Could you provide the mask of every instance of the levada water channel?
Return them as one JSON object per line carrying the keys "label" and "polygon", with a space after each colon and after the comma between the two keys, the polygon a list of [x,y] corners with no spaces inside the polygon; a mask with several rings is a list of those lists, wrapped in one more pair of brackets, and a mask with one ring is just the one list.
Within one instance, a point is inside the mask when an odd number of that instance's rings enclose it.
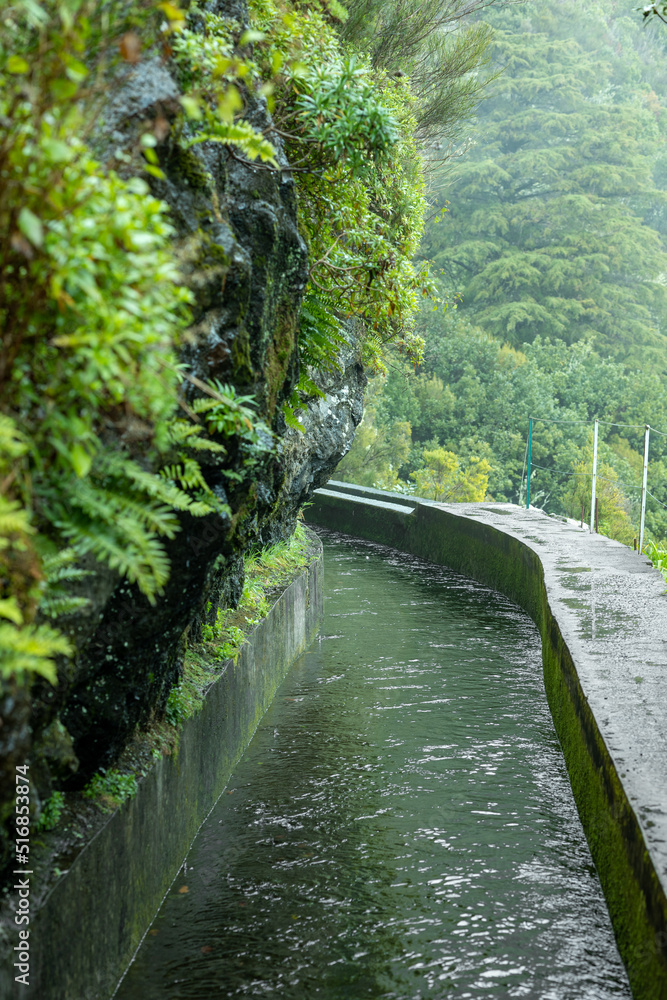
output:
{"label": "levada water channel", "polygon": [[118,992],[118,1000],[204,1000],[231,997],[321,998],[325,1000],[528,997],[532,1000],[602,1000],[632,997],[578,816],[543,690],[539,636],[531,621],[504,597],[454,573],[385,548],[325,533],[325,615],[320,639],[294,664],[222,796],[202,830]]}

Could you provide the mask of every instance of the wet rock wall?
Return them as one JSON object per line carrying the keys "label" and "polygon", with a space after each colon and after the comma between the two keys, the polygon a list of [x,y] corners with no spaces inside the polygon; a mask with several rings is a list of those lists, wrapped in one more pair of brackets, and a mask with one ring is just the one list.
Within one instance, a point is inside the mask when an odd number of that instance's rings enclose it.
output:
{"label": "wet rock wall", "polygon": [[[279,170],[243,162],[224,146],[210,141],[185,150],[178,133],[179,87],[169,62],[154,54],[130,69],[112,92],[94,141],[99,157],[118,170],[117,152],[136,150],[139,135],[151,128],[161,136],[157,151],[165,179],[153,182],[154,193],[169,203],[183,270],[195,296],[194,321],[182,353],[194,379],[216,379],[255,399],[257,412],[276,436],[277,448],[257,462],[248,476],[243,451],[231,449],[222,466],[213,461],[203,467],[208,484],[230,507],[232,516],[180,517],[181,531],[167,547],[172,573],[164,594],[153,607],[135,586],[92,561],[86,565],[93,573],[81,587],[91,604],[68,623],[78,651],[74,660],[60,665],[58,688],[37,681],[31,694],[18,688],[0,701],[0,868],[8,865],[12,840],[15,764],[30,764],[34,817],[54,789],[79,790],[97,769],[113,763],[136,728],[161,715],[169,693],[181,674],[184,635],[205,620],[208,602],[235,606],[243,587],[243,553],[255,544],[270,544],[289,535],[301,504],[326,480],[348,448],[361,417],[365,377],[353,347],[343,359],[340,376],[319,380],[325,397],[310,402],[303,417],[305,433],[286,428],[280,405],[292,392],[299,376],[298,319],[308,271],[308,251],[299,232],[296,187],[286,158],[278,145]],[[248,19],[245,1],[216,0],[205,7],[243,23]],[[257,129],[271,122],[265,101],[248,98],[248,116]],[[138,429],[128,428],[126,445]]]}

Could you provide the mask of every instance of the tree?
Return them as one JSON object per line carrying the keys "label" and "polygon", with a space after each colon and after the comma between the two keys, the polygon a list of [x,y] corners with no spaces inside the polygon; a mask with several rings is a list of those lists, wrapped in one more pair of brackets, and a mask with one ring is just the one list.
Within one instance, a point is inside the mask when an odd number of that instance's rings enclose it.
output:
{"label": "tree", "polygon": [[503,71],[479,112],[477,144],[468,158],[441,170],[434,185],[439,206],[452,205],[446,221],[429,226],[423,250],[444,270],[451,285],[463,289],[462,310],[480,327],[517,347],[540,336],[574,342],[588,338],[604,353],[665,367],[667,339],[663,331],[667,317],[667,253],[663,232],[667,195],[654,180],[664,145],[662,108],[648,82],[639,53],[644,40],[639,25],[634,35],[617,12],[566,1],[557,5],[537,0],[528,7],[487,12],[496,29],[492,63]]}
{"label": "tree", "polygon": [[489,462],[472,455],[467,469],[462,468],[459,460],[455,454],[442,448],[423,450],[424,466],[411,474],[411,478],[415,481],[417,494],[423,497],[443,502],[464,502],[485,500],[490,468]]}
{"label": "tree", "polygon": [[476,107],[486,81],[480,71],[486,64],[491,32],[485,23],[470,23],[473,16],[495,0],[389,0],[353,0],[347,5],[349,16],[341,30],[347,42],[370,53],[373,67],[395,75],[408,75],[418,100],[417,135],[422,144],[453,143]]}

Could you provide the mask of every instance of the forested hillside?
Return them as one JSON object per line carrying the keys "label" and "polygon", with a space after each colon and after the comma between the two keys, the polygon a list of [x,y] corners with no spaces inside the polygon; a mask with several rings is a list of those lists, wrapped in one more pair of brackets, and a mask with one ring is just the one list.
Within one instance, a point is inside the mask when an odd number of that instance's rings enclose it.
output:
{"label": "forested hillside", "polygon": [[[465,149],[430,166],[431,216],[420,252],[433,263],[447,309],[424,308],[418,328],[427,342],[424,364],[412,371],[397,359],[387,378],[371,387],[366,418],[338,474],[449,499],[526,500],[521,490],[529,415],[549,419],[535,426],[532,501],[552,511],[588,519],[593,418],[637,427],[602,426],[601,529],[630,544],[636,534],[644,423],[667,431],[663,378],[667,364],[667,39],[661,24],[645,24],[628,3],[587,4],[535,2],[487,9],[483,17],[493,30],[492,71],[498,75],[487,87]],[[648,526],[656,541],[667,534],[665,474],[665,438],[654,434],[651,443]]]}

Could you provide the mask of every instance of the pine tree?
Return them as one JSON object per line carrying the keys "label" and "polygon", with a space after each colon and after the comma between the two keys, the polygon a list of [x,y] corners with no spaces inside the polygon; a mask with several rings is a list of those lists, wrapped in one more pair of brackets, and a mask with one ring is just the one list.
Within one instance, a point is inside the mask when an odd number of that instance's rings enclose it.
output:
{"label": "pine tree", "polygon": [[440,171],[434,185],[440,207],[451,201],[450,212],[440,224],[430,226],[424,251],[442,268],[451,284],[463,291],[462,310],[486,331],[518,347],[539,335],[571,342],[590,338],[601,351],[621,358],[657,361],[662,369],[667,357],[667,194],[658,184],[664,174],[664,112],[650,84],[660,84],[660,41],[642,35],[641,23],[619,16],[618,5],[581,5],[570,0],[555,5],[539,0],[530,5],[488,11],[496,30],[493,61],[503,71],[479,111],[477,144],[464,159]]}

